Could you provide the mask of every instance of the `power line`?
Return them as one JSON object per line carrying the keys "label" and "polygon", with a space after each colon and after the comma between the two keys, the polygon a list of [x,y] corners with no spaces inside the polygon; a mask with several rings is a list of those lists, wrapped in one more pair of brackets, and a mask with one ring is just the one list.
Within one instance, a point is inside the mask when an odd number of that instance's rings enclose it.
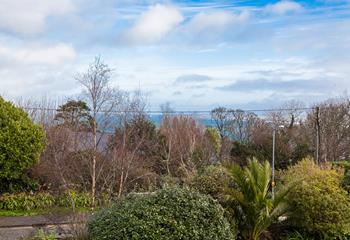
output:
{"label": "power line", "polygon": [[[185,111],[177,110],[166,111],[154,110],[147,110],[143,111],[135,110],[113,110],[109,111],[103,110],[99,110],[101,111],[97,111],[97,113],[135,113],[142,112],[150,114],[160,114],[164,113],[171,114],[203,114],[207,113],[208,114],[212,113],[213,110],[183,110]],[[296,111],[300,111],[315,110],[316,108],[311,107],[309,108],[287,108],[265,109],[235,109],[237,110],[245,112],[271,112]],[[31,107],[22,107],[22,109],[27,110],[49,111],[59,111],[59,109],[55,108],[51,108]]]}

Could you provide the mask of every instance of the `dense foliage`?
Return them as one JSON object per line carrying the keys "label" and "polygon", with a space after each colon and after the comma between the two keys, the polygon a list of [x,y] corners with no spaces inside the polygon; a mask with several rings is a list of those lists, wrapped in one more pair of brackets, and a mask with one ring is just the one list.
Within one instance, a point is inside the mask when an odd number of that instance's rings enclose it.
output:
{"label": "dense foliage", "polygon": [[169,240],[177,239],[190,240],[223,240],[234,239],[228,221],[223,217],[224,211],[220,205],[210,197],[186,189],[174,188],[168,188],[156,192],[152,194],[134,196],[123,199],[117,202],[113,207],[103,210],[95,216],[89,225],[91,239],[96,240],[117,240],[146,239]]}
{"label": "dense foliage", "polygon": [[49,193],[45,192],[29,193],[21,192],[23,193],[9,194],[7,193],[0,196],[0,210],[23,211],[27,211],[40,209],[44,209],[52,207],[80,207],[85,208],[91,206],[91,198],[89,194],[85,193],[81,193],[75,192],[70,190],[58,195],[53,195]]}
{"label": "dense foliage", "polygon": [[44,147],[44,143],[45,135],[43,129],[34,123],[22,109],[16,107],[11,103],[6,101],[0,97],[0,181],[6,183],[6,185],[1,184],[0,192],[8,191],[13,180],[19,182],[24,172],[38,162],[40,154]]}
{"label": "dense foliage", "polygon": [[236,208],[236,214],[238,218],[240,233],[244,239],[251,240],[257,240],[267,231],[269,226],[277,220],[287,209],[285,204],[286,196],[291,187],[279,190],[274,197],[271,197],[270,192],[271,169],[268,162],[260,163],[255,159],[251,161],[249,161],[247,167],[242,168],[236,165],[232,167],[230,171],[232,175],[234,185],[227,190],[227,196],[228,198]]}
{"label": "dense foliage", "polygon": [[63,105],[59,106],[55,119],[59,125],[65,125],[70,128],[78,130],[87,130],[91,127],[92,123],[91,122],[92,120],[89,112],[90,110],[86,103],[80,100],[79,101],[71,100],[69,101]]}
{"label": "dense foliage", "polygon": [[348,161],[338,161],[340,162],[335,162],[332,164],[335,169],[341,169],[339,170],[343,171],[344,176],[342,182],[342,186],[349,194],[350,192],[350,162]]}
{"label": "dense foliage", "polygon": [[229,184],[231,180],[231,176],[226,168],[220,165],[212,165],[204,169],[195,175],[191,181],[189,185],[201,193],[209,195],[218,200],[222,203],[224,201],[225,189]]}
{"label": "dense foliage", "polygon": [[[285,169],[289,166],[294,164],[307,157],[312,153],[309,145],[305,143],[301,143],[290,138],[290,134],[286,132],[280,132],[278,142],[276,145],[276,169]],[[260,161],[271,158],[272,144],[272,136],[267,136],[263,143],[258,143],[252,142],[248,144],[244,144],[236,141],[232,144],[232,148],[230,154],[234,162],[241,165],[247,165],[247,159],[256,158]],[[288,146],[290,145],[294,147]]]}
{"label": "dense foliage", "polygon": [[[33,106],[35,110],[28,110],[29,114],[0,99],[0,193],[8,192],[0,196],[0,211],[28,211],[48,208],[106,206],[118,198],[116,205],[99,213],[90,225],[90,229],[96,239],[216,239],[230,239],[234,234],[243,239],[275,238],[288,235],[286,239],[346,239],[349,231],[350,213],[349,195],[350,191],[350,165],[348,160],[350,155],[350,99],[346,97],[327,101],[305,113],[300,103],[292,102],[279,110],[268,112],[264,118],[249,111],[219,107],[211,112],[211,122],[193,116],[172,114],[167,107],[157,123],[151,121],[152,117],[145,112],[146,104],[142,97],[110,88],[107,83],[110,76],[101,77],[99,94],[86,98],[87,102],[71,100],[52,111],[58,105],[54,104],[40,110],[44,105]],[[271,159],[272,149],[272,132],[276,129],[275,166],[277,170],[285,170],[294,165],[287,172],[277,171],[278,189],[273,200],[271,192],[271,170],[266,160]],[[96,78],[93,72],[80,75],[82,84],[93,92]],[[28,116],[44,127],[47,139],[45,151],[40,156],[44,143],[44,134],[41,128],[34,124]],[[168,189],[156,191],[165,186],[185,186],[200,193],[194,193],[186,189]],[[308,161],[298,162],[310,155],[317,157],[316,161],[321,168]],[[109,67],[97,60],[96,73]],[[145,191],[153,193],[126,197],[129,193]],[[284,221],[277,221],[278,217],[289,208],[290,212],[283,214]],[[286,199],[290,185],[296,185],[291,192]],[[333,171],[326,167],[332,161]],[[61,189],[72,189],[63,193]]]}
{"label": "dense foliage", "polygon": [[19,193],[15,194],[3,194],[0,198],[0,209],[5,210],[25,210],[42,209],[46,208],[51,207],[55,204],[55,200],[53,196],[51,194],[45,193],[28,194],[26,193]]}
{"label": "dense foliage", "polygon": [[350,199],[348,193],[341,187],[342,175],[333,170],[322,169],[318,166],[310,159],[306,159],[289,169],[285,174],[284,180],[286,183],[294,181],[298,179],[302,180],[291,191],[288,197],[288,203],[292,210],[289,219],[295,226],[302,229],[306,232],[319,237],[328,237],[345,234],[350,231]]}
{"label": "dense foliage", "polygon": [[83,192],[77,192],[72,190],[68,190],[63,193],[57,196],[55,202],[57,206],[68,207],[75,205],[73,206],[75,207],[88,207],[92,205],[91,199],[91,195],[89,193]]}
{"label": "dense foliage", "polygon": [[57,234],[53,233],[54,232],[48,233],[46,233],[41,229],[39,230],[32,235],[34,236],[24,237],[19,239],[22,240],[56,240],[57,238]]}

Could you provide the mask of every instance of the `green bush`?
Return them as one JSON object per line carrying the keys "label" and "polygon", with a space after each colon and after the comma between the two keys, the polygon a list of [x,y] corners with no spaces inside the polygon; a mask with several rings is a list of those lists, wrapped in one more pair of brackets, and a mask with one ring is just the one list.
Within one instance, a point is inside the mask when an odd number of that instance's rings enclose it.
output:
{"label": "green bush", "polygon": [[39,209],[43,209],[53,207],[71,207],[73,201],[75,207],[86,208],[91,206],[91,195],[87,193],[79,193],[72,190],[69,190],[60,195],[54,196],[49,193],[40,192],[34,193],[29,193],[25,192],[12,194],[7,193],[2,195],[0,198],[0,210],[6,210],[13,211],[18,210],[27,211]]}
{"label": "green bush", "polygon": [[343,175],[342,186],[349,194],[350,192],[350,162],[348,161],[338,161],[340,162],[335,162],[332,164],[333,168],[339,169],[339,168],[343,171],[344,177]]}
{"label": "green bush", "polygon": [[22,210],[27,211],[37,209],[43,209],[49,207],[51,207],[55,205],[55,199],[51,194],[47,193],[37,193],[33,194],[23,193],[18,193],[16,194],[3,194],[0,198],[0,209],[13,211],[14,210]]}
{"label": "green bush", "polygon": [[65,207],[72,207],[74,202],[74,207],[77,207],[86,208],[91,206],[91,199],[92,199],[90,194],[84,192],[80,193],[73,190],[67,190],[57,198],[56,203],[58,206]]}
{"label": "green bush", "polygon": [[350,240],[350,235],[342,233],[344,234],[339,233],[334,235],[335,236],[313,236],[309,234],[305,233],[297,232],[299,231],[294,231],[285,236],[280,239],[285,240]]}
{"label": "green bush", "polygon": [[186,189],[176,188],[167,188],[151,194],[130,196],[117,202],[110,208],[103,210],[96,215],[89,224],[89,232],[92,240],[98,240],[131,240],[135,239],[154,240],[172,240],[177,239],[190,240],[227,240],[234,239],[228,221],[223,217],[224,211],[220,205],[209,196],[203,195]]}
{"label": "green bush", "polygon": [[[45,135],[43,129],[39,126],[33,123],[26,113],[21,109],[16,107],[9,102],[4,101],[0,96],[0,182],[12,182],[8,180],[20,179],[24,172],[26,170],[38,162],[40,154],[44,148]],[[1,186],[0,192],[5,192],[8,190],[8,186]]]}
{"label": "green bush", "polygon": [[224,202],[224,191],[228,186],[231,180],[231,176],[227,170],[227,169],[219,165],[215,166],[216,165],[212,165],[195,175],[189,185],[196,190],[203,194],[211,195],[215,199],[219,200],[219,202]]}
{"label": "green bush", "polygon": [[53,232],[49,233],[46,233],[41,229],[39,230],[32,236],[28,237],[20,238],[20,240],[55,240],[57,239],[57,235],[54,233]]}
{"label": "green bush", "polygon": [[226,190],[229,186],[232,181],[232,177],[226,168],[220,165],[212,165],[207,167],[195,175],[189,184],[190,187],[203,194],[211,196],[219,202],[225,211],[225,216],[229,221],[231,226],[232,232],[237,233],[237,224],[235,215],[234,210],[229,202],[227,202],[225,198]]}
{"label": "green bush", "polygon": [[38,181],[29,177],[25,174],[21,177],[16,179],[0,179],[0,194],[1,192],[12,193],[24,192],[31,191],[36,191],[38,190],[40,186]]}
{"label": "green bush", "polygon": [[350,199],[348,193],[341,187],[342,177],[339,173],[334,170],[322,169],[311,160],[307,159],[288,169],[285,174],[283,180],[288,183],[300,179],[301,181],[297,183],[288,196],[288,203],[292,212],[290,213],[289,220],[294,225],[315,236],[319,239],[323,237],[330,239],[335,236],[342,236],[350,232]]}
{"label": "green bush", "polygon": [[305,235],[306,234],[299,233],[301,232],[294,231],[296,232],[293,232],[289,234],[285,237],[283,237],[283,240],[313,240],[313,238]]}

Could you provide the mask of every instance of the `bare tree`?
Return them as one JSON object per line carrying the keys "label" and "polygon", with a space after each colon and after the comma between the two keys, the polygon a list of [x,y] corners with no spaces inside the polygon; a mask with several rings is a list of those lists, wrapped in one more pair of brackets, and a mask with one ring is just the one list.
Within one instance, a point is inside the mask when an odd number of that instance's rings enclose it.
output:
{"label": "bare tree", "polygon": [[266,116],[266,120],[272,128],[278,128],[280,126],[286,126],[288,123],[287,118],[286,120],[285,115],[283,111],[277,111],[277,110],[275,111],[267,112]]}
{"label": "bare tree", "polygon": [[[85,99],[91,109],[93,144],[93,151],[91,169],[91,185],[92,203],[95,204],[97,174],[96,165],[98,146],[104,134],[111,126],[112,119],[111,117],[112,113],[116,108],[120,102],[121,92],[111,87],[110,81],[112,69],[102,61],[100,57],[96,57],[85,73],[79,74],[76,76],[76,80],[83,86]],[[98,132],[100,133],[98,137]]]}
{"label": "bare tree", "polygon": [[233,135],[234,139],[242,143],[248,143],[250,139],[252,127],[257,118],[257,117],[254,113],[246,112],[242,110],[236,109],[238,110],[230,110],[229,112],[232,116],[232,122],[228,128],[231,134]]}
{"label": "bare tree", "polygon": [[231,125],[232,121],[232,115],[230,114],[230,110],[225,108],[226,107],[220,107],[216,108],[211,111],[211,116],[220,134],[221,138],[225,138],[227,135],[227,128]]}
{"label": "bare tree", "polygon": [[136,92],[132,95],[129,94],[125,95],[120,106],[121,112],[118,117],[118,123],[114,133],[110,138],[108,146],[108,152],[109,160],[107,164],[103,166],[105,170],[102,173],[101,185],[108,192],[109,196],[113,196],[120,197],[129,190],[132,184],[135,186],[140,184],[144,187],[143,181],[150,183],[156,178],[156,174],[153,170],[154,160],[154,155],[159,152],[157,148],[158,140],[157,130],[155,126],[148,118],[145,113],[145,109],[146,103],[143,95],[139,92]]}
{"label": "bare tree", "polygon": [[350,102],[349,98],[345,96],[340,98],[327,100],[325,103],[319,104],[320,130],[321,139],[320,146],[321,153],[320,151],[321,158],[324,162],[349,159],[350,155],[349,156],[350,133]]}
{"label": "bare tree", "polygon": [[204,128],[198,124],[196,120],[190,117],[186,116],[176,116],[172,117],[168,116],[168,117],[162,119],[161,127],[160,128],[160,132],[165,138],[165,156],[164,160],[166,168],[167,174],[171,176],[175,176],[186,177],[190,176],[196,169],[193,160],[193,155],[204,134]]}
{"label": "bare tree", "polygon": [[31,119],[35,122],[41,125],[46,128],[47,127],[54,125],[54,119],[56,114],[56,110],[59,105],[61,101],[62,100],[45,97],[42,97],[42,98],[38,100],[34,99],[29,99],[19,98],[15,100],[15,104],[26,111]]}
{"label": "bare tree", "polygon": [[121,197],[131,183],[136,183],[142,180],[148,180],[156,175],[152,170],[152,162],[149,161],[149,156],[145,156],[145,154],[149,154],[150,149],[154,147],[150,143],[154,143],[151,135],[154,130],[147,120],[139,118],[128,124],[124,127],[117,130],[111,142],[111,165],[112,171],[109,171],[109,189],[113,191],[114,188],[116,197]]}
{"label": "bare tree", "polygon": [[290,129],[293,128],[293,127],[296,122],[300,122],[302,120],[301,118],[305,110],[305,104],[301,101],[295,100],[292,100],[285,102],[282,106],[283,111],[287,122],[289,122],[288,126]]}

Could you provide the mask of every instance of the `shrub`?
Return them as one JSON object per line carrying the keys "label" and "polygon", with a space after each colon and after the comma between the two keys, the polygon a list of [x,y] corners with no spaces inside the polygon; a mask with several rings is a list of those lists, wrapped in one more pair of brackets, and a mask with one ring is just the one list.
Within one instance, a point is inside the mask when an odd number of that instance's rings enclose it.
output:
{"label": "shrub", "polygon": [[297,232],[299,231],[294,231],[281,238],[283,240],[350,240],[350,235],[342,233],[344,234],[339,233],[331,237],[329,236],[322,236],[324,237],[318,236],[313,236],[309,234],[305,233]]}
{"label": "shrub", "polygon": [[68,207],[72,206],[74,203],[74,207],[79,207],[86,208],[91,206],[92,204],[91,199],[91,195],[88,193],[83,192],[81,193],[77,192],[73,190],[67,190],[57,198],[56,202],[58,206],[67,207]]}
{"label": "shrub", "polygon": [[[43,129],[39,126],[33,123],[26,113],[21,109],[16,107],[9,102],[4,101],[0,96],[0,182],[9,182],[9,180],[13,180],[20,179],[24,172],[26,170],[38,162],[40,153],[41,153],[44,147],[44,141],[45,137]],[[7,186],[1,186],[0,192],[3,192],[7,191]]]}
{"label": "shrub", "polygon": [[28,237],[20,238],[20,240],[56,240],[57,238],[56,234],[52,232],[50,233],[46,233],[41,229],[39,230],[32,236]]}
{"label": "shrub", "polygon": [[35,179],[29,177],[25,174],[20,177],[21,178],[13,179],[0,179],[0,192],[14,193],[30,191],[36,191],[40,188],[39,182]]}
{"label": "shrub", "polygon": [[305,235],[297,231],[293,232],[289,234],[285,237],[284,236],[283,240],[313,240],[313,238]]}
{"label": "shrub", "polygon": [[55,199],[51,194],[47,193],[38,193],[34,194],[22,193],[18,193],[16,194],[3,194],[0,198],[0,209],[13,211],[14,210],[22,210],[27,211],[37,209],[44,209],[48,207],[54,206],[55,202]]}
{"label": "shrub", "polygon": [[349,193],[350,193],[350,170],[346,170],[348,171],[345,171],[344,176],[342,183],[343,188]]}
{"label": "shrub", "polygon": [[285,174],[283,179],[286,183],[301,179],[300,183],[296,184],[288,196],[288,203],[292,211],[290,214],[289,219],[292,223],[305,231],[319,238],[324,237],[330,238],[336,235],[343,235],[350,231],[350,199],[347,193],[341,186],[342,176],[334,170],[322,169],[315,164],[309,158],[288,169]]}
{"label": "shrub", "polygon": [[193,178],[189,185],[198,191],[203,194],[211,195],[215,199],[219,200],[219,202],[224,201],[224,191],[228,186],[230,182],[231,177],[227,169],[219,165],[217,166],[211,165],[200,172]]}
{"label": "shrub", "polygon": [[226,201],[225,196],[225,191],[229,186],[232,180],[232,178],[230,174],[226,168],[220,165],[212,165],[207,167],[195,175],[189,184],[189,186],[203,194],[209,195],[218,201],[225,210],[225,217],[229,220],[232,230],[235,234],[237,231],[237,224],[234,212],[234,210],[229,202]]}
{"label": "shrub", "polygon": [[89,224],[89,232],[92,240],[112,240],[116,239],[121,240],[144,239],[171,240],[175,239],[192,240],[229,240],[234,238],[231,232],[229,224],[223,215],[224,211],[220,205],[210,197],[186,189],[176,188],[167,188],[151,194],[143,195],[130,196],[117,202],[110,208],[103,210],[95,216]]}
{"label": "shrub", "polygon": [[276,192],[274,198],[270,195],[271,169],[270,165],[266,160],[264,163],[260,163],[255,159],[248,161],[248,165],[243,168],[237,165],[233,166],[230,171],[234,182],[234,185],[227,189],[227,198],[232,203],[232,207],[236,209],[235,213],[237,215],[240,232],[240,234],[244,239],[255,240],[261,239],[263,234],[267,233],[268,229],[273,223],[277,222],[278,218],[284,214],[286,210],[286,197],[292,186],[288,186]]}
{"label": "shrub", "polygon": [[32,193],[28,193],[24,192],[20,193],[12,194],[7,193],[2,195],[0,198],[0,209],[12,211],[17,210],[27,211],[31,210],[42,209],[53,207],[68,207],[72,206],[72,200],[75,207],[81,207],[86,208],[91,206],[91,198],[90,194],[86,193],[79,193],[72,190],[69,190],[58,196],[54,196],[49,193],[42,192]]}
{"label": "shrub", "polygon": [[340,162],[335,162],[332,164],[334,168],[339,169],[339,168],[343,171],[344,177],[343,175],[342,186],[349,194],[350,192],[350,162],[348,161],[338,161]]}

